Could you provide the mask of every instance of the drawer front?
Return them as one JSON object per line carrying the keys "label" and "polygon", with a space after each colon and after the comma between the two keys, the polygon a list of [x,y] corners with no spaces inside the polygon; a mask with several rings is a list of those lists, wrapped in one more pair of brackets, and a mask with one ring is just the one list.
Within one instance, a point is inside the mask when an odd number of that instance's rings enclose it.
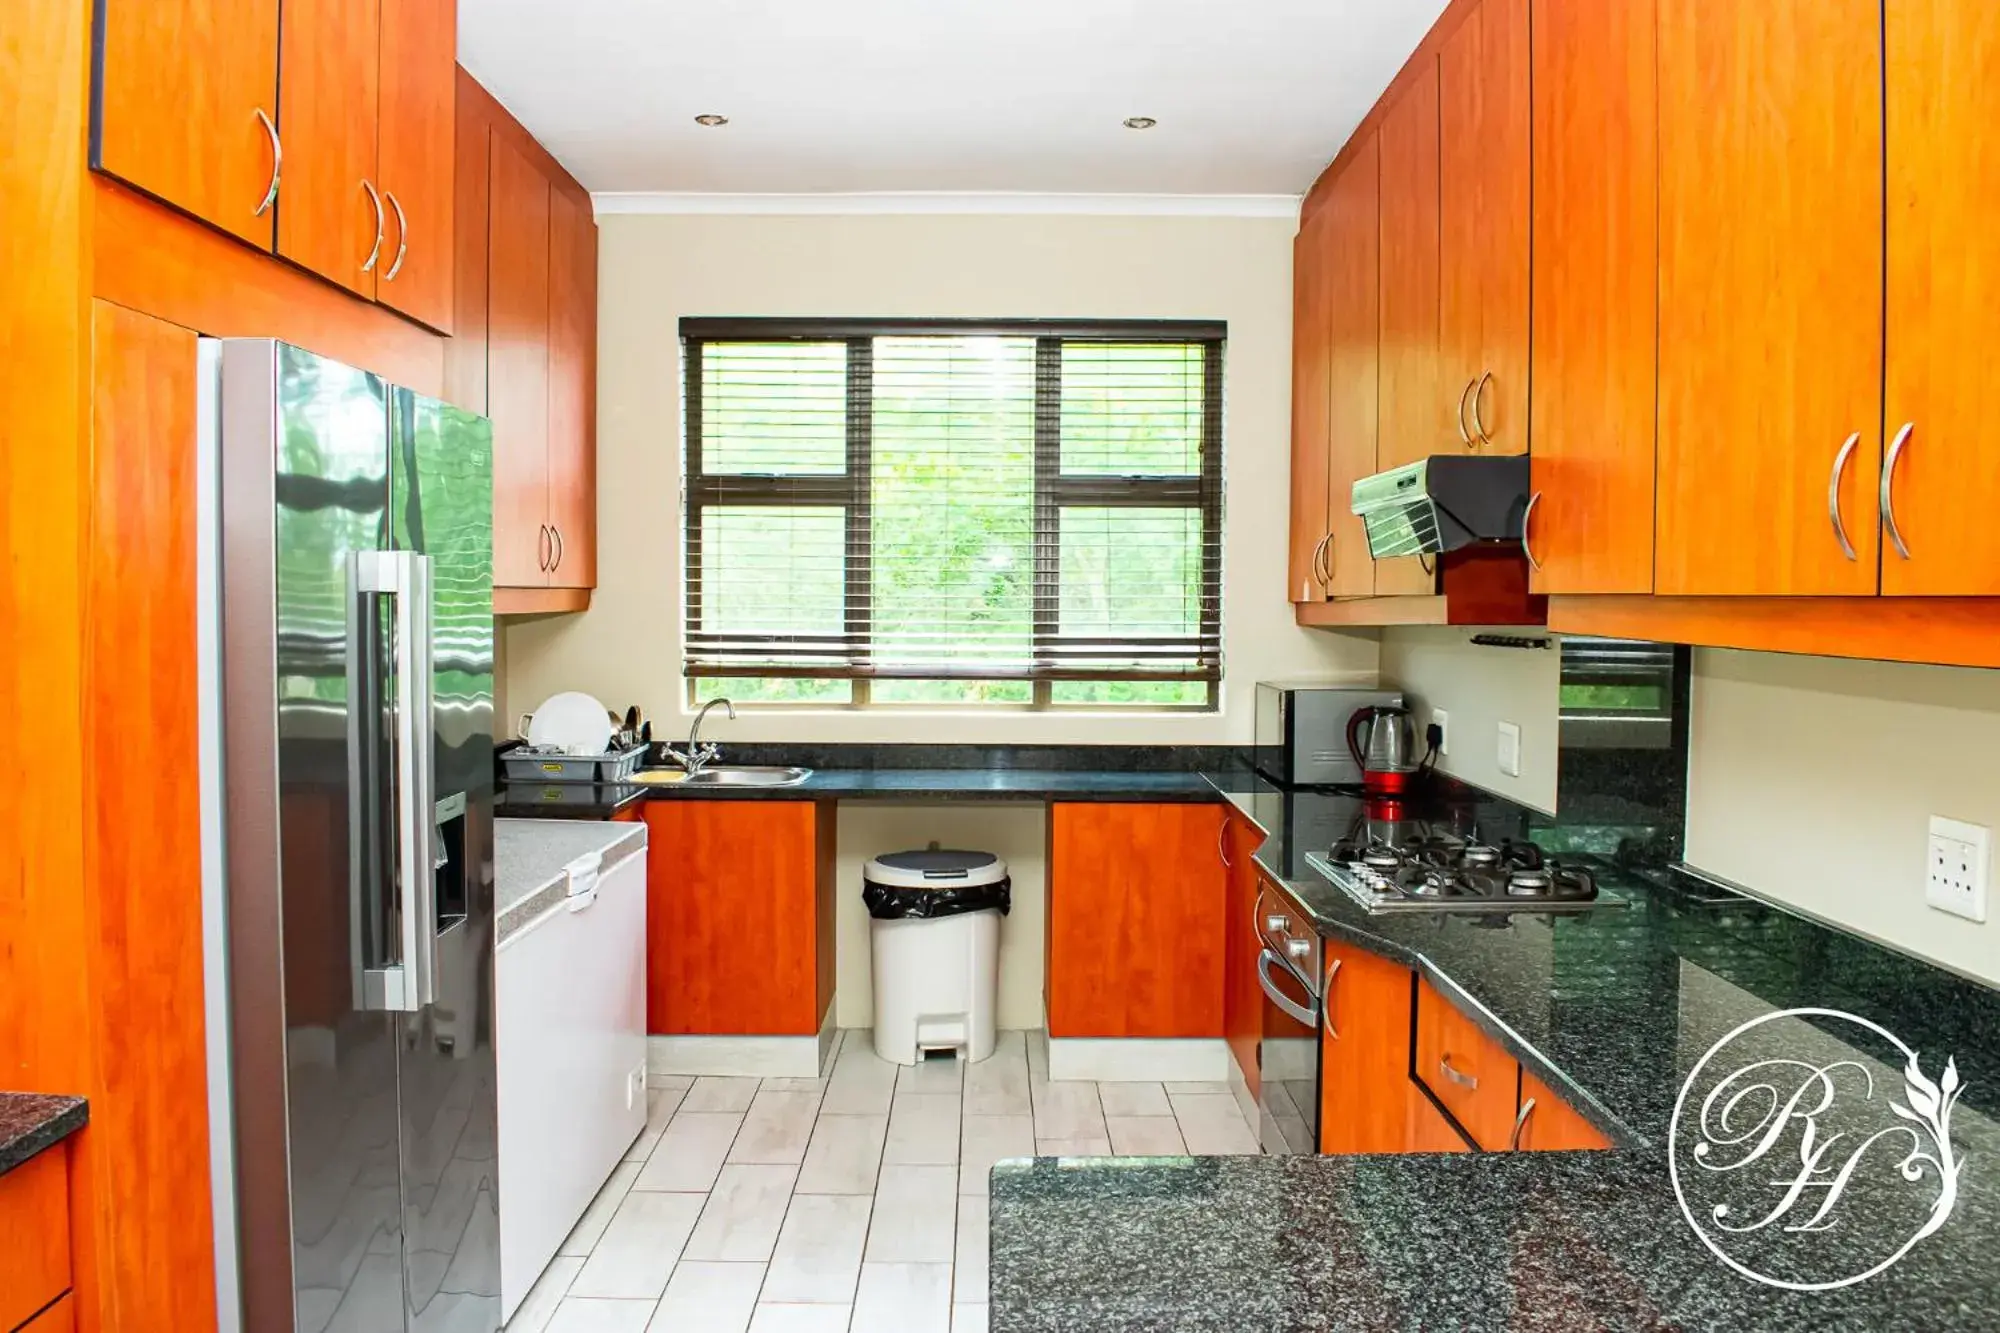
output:
{"label": "drawer front", "polygon": [[1426,981],[1419,981],[1415,1047],[1415,1075],[1482,1150],[1506,1149],[1513,1126],[1519,1082],[1518,1062],[1444,998]]}
{"label": "drawer front", "polygon": [[[0,1266],[0,1329],[16,1329],[68,1290],[71,1284],[67,1163],[67,1145],[57,1145],[40,1153],[0,1178]],[[50,1327],[63,1327],[59,1319]]]}
{"label": "drawer front", "polygon": [[74,1303],[71,1296],[65,1295],[59,1301],[43,1310],[38,1316],[25,1326],[25,1333],[75,1333],[77,1327]]}

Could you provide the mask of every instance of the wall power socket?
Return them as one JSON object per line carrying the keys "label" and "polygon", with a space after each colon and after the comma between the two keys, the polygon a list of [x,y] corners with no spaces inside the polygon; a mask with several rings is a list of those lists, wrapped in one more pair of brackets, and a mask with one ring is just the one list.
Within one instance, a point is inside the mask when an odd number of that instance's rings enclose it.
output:
{"label": "wall power socket", "polygon": [[1926,863],[1926,902],[1933,908],[1977,922],[1985,922],[1987,886],[1990,875],[1990,830],[1985,827],[1934,815],[1930,818]]}

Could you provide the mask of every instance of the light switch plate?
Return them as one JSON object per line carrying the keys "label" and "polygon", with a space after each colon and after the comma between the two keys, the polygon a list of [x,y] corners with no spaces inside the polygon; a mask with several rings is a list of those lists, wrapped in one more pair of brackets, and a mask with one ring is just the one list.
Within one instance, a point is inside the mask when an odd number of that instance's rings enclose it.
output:
{"label": "light switch plate", "polygon": [[1931,816],[1926,857],[1926,901],[1932,908],[1977,922],[1986,920],[1986,893],[1990,872],[1990,829],[1940,816]]}
{"label": "light switch plate", "polygon": [[1521,771],[1521,734],[1519,725],[1501,720],[1498,725],[1497,765],[1504,775],[1518,777]]}
{"label": "light switch plate", "polygon": [[1439,729],[1440,735],[1438,753],[1441,757],[1449,754],[1449,735],[1448,712],[1443,709],[1433,709],[1431,715],[1431,722]]}

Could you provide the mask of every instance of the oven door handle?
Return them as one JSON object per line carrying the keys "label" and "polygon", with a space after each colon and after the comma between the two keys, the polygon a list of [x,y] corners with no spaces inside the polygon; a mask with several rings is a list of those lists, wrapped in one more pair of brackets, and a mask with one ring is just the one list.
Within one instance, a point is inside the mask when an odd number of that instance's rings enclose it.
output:
{"label": "oven door handle", "polygon": [[1283,967],[1287,973],[1297,979],[1297,974],[1275,953],[1268,948],[1261,949],[1257,964],[1260,984],[1268,999],[1282,1011],[1307,1028],[1315,1028],[1318,1024],[1318,1015],[1282,993],[1274,983],[1270,970],[1273,964]]}

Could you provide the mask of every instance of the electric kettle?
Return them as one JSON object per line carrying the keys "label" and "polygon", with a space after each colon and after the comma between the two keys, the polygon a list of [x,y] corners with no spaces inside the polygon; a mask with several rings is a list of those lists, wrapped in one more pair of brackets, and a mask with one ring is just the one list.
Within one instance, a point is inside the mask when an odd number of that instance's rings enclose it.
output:
{"label": "electric kettle", "polygon": [[1417,767],[1414,724],[1408,707],[1388,705],[1371,705],[1357,709],[1349,718],[1346,729],[1348,748],[1362,772],[1364,791],[1374,794],[1400,793],[1406,790]]}

